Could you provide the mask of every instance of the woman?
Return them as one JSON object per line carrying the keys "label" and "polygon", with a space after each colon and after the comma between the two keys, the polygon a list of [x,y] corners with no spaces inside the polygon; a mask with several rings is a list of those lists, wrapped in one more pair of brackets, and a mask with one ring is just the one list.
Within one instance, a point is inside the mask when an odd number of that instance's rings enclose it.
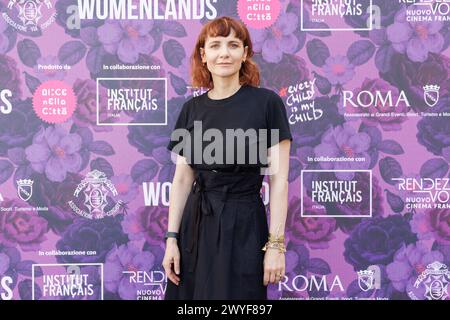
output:
{"label": "woman", "polygon": [[[184,104],[176,123],[168,149],[178,154],[176,168],[170,195],[168,231],[166,235],[166,249],[163,264],[168,280],[165,299],[267,299],[267,284],[279,282],[285,275],[285,255],[284,233],[287,210],[289,154],[292,139],[284,105],[280,97],[271,90],[259,88],[259,70],[251,59],[253,55],[252,44],[248,31],[242,23],[227,17],[220,17],[203,26],[191,58],[193,86],[211,88],[205,94],[191,99]],[[268,224],[264,205],[260,195],[263,178],[262,170],[270,175],[270,229]],[[234,129],[235,134],[244,132],[263,132],[258,137],[235,148],[234,140],[229,138],[227,129]],[[220,149],[212,152],[210,147],[200,139],[211,141],[205,130],[222,136],[226,142],[216,138],[213,142]],[[264,156],[256,161],[250,155],[257,143]],[[174,137],[183,137],[179,144]],[[199,127],[205,133],[203,137],[198,131]]]}

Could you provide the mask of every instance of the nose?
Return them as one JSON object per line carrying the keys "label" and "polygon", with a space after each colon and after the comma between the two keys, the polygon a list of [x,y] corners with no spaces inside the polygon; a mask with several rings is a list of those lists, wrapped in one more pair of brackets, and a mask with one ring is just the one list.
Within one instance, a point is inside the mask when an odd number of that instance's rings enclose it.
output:
{"label": "nose", "polygon": [[221,58],[224,57],[228,57],[229,55],[229,48],[228,50],[227,46],[222,46],[220,50],[219,55]]}

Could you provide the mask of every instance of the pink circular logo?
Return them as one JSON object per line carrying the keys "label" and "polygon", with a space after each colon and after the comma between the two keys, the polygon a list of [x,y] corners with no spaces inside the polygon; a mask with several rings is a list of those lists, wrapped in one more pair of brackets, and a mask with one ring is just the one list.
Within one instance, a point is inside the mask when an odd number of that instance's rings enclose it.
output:
{"label": "pink circular logo", "polygon": [[259,29],[267,28],[273,24],[277,19],[280,12],[280,5],[279,0],[239,0],[238,3],[238,8],[237,8],[240,19],[248,26],[252,28]]}
{"label": "pink circular logo", "polygon": [[62,81],[56,80],[51,80],[41,84],[36,90],[33,96],[33,107],[38,117],[44,121],[51,124],[62,123],[68,120],[72,115],[76,106],[76,99],[72,87]]}

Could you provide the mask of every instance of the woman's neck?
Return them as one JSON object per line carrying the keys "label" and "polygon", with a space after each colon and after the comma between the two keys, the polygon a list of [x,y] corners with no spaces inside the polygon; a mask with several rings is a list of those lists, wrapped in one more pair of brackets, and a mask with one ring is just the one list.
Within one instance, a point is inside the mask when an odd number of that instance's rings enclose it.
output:
{"label": "woman's neck", "polygon": [[232,79],[235,81],[214,81],[214,86],[208,93],[209,98],[216,99],[216,100],[223,99],[227,98],[231,96],[239,90],[241,86],[239,82],[239,79]]}

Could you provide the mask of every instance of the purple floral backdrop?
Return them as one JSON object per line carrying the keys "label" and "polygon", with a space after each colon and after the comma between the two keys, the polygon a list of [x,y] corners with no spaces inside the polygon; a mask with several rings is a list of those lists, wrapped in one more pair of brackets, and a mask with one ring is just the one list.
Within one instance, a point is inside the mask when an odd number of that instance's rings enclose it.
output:
{"label": "purple floral backdrop", "polygon": [[[82,20],[79,28],[68,28],[69,13],[76,0],[52,0],[56,19],[48,28],[31,33],[18,30],[0,17],[0,92],[6,89],[12,92],[10,112],[0,112],[0,207],[13,209],[0,211],[0,295],[0,299],[162,299],[166,282],[161,264],[164,253],[164,233],[167,227],[169,186],[175,169],[166,146],[182,105],[197,92],[190,87],[188,62],[198,33],[207,20]],[[445,291],[450,278],[450,211],[446,195],[450,190],[442,185],[433,191],[442,191],[441,207],[411,208],[407,202],[427,194],[401,189],[399,180],[410,178],[446,182],[450,175],[449,21],[409,22],[405,15],[414,5],[388,0],[360,1],[363,14],[321,22],[308,20],[316,1],[281,1],[281,12],[274,24],[265,29],[250,29],[256,53],[254,59],[261,71],[262,86],[278,93],[283,98],[290,121],[297,114],[300,120],[290,122],[293,139],[290,156],[286,267],[286,278],[282,285],[269,285],[269,299],[413,299],[448,299]],[[167,78],[167,125],[154,125],[97,126],[97,100],[106,99],[106,85],[97,89],[97,78]],[[72,86],[76,99],[76,110],[67,122],[51,125],[37,117],[33,109],[33,96],[37,87],[48,80],[60,80]],[[75,213],[71,205],[83,206],[83,196],[75,197],[73,193],[91,171],[99,170],[117,191],[108,193],[106,212],[120,203],[118,214],[89,220]],[[309,184],[313,181],[355,181],[363,194],[369,195],[372,201],[316,204]],[[83,292],[75,294],[52,291],[48,276],[53,275],[84,274]],[[370,31],[332,31],[330,25],[335,22],[349,29],[365,26],[369,17],[365,9],[374,4],[380,17]],[[303,107],[292,101],[293,86],[309,81],[313,83]],[[235,1],[216,1],[217,14],[239,18]],[[103,65],[159,65],[155,70],[106,70]],[[19,180],[33,180],[32,196],[26,200],[19,196]],[[431,108],[424,86],[440,87]],[[129,114],[131,123],[151,121],[147,113]],[[322,162],[323,157],[354,157],[363,161]],[[269,215],[267,176],[261,193]],[[67,65],[61,70],[41,70],[38,65]],[[0,12],[10,12],[7,0],[0,0]],[[392,98],[389,106],[369,94]],[[116,121],[100,111],[98,118],[109,123]],[[321,31],[302,31],[302,26],[315,27]],[[366,211],[371,211],[371,217],[354,217]],[[120,88],[120,80],[107,85]],[[160,89],[156,99],[165,99]],[[370,182],[363,173],[371,172]]]}

